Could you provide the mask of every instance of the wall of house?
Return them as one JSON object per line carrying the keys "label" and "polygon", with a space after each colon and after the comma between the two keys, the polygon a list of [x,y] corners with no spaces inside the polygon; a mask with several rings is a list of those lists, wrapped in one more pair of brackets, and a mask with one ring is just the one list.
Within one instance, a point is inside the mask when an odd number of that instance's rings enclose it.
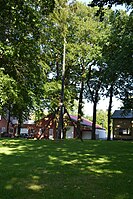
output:
{"label": "wall of house", "polygon": [[86,130],[82,131],[82,139],[91,139],[92,133],[92,132],[88,130],[87,132],[87,130],[85,131]]}
{"label": "wall of house", "polygon": [[67,129],[66,133],[66,137],[67,139],[74,138],[74,126],[68,126]]}
{"label": "wall of house", "polygon": [[[11,123],[9,125],[9,129],[8,130],[9,134],[7,134],[7,120],[5,118],[1,117],[0,118],[0,136],[13,136],[14,132],[14,129]],[[3,135],[3,133],[4,133],[4,134]]]}
{"label": "wall of house", "polygon": [[[96,139],[106,139],[107,138],[106,131],[103,129],[96,129]],[[76,137],[75,136],[74,130],[74,126],[70,126],[66,128],[68,129],[66,133],[66,137],[67,139],[72,138]],[[87,129],[83,129],[82,132],[82,139],[91,139],[92,133],[92,131],[86,128]]]}
{"label": "wall of house", "polygon": [[0,133],[8,131],[7,130],[7,123],[6,119],[2,118],[0,118]]}
{"label": "wall of house", "polygon": [[105,130],[103,129],[96,129],[96,138],[99,139],[107,139],[107,135]]}
{"label": "wall of house", "polygon": [[131,119],[113,119],[113,139],[133,139],[133,120]]}

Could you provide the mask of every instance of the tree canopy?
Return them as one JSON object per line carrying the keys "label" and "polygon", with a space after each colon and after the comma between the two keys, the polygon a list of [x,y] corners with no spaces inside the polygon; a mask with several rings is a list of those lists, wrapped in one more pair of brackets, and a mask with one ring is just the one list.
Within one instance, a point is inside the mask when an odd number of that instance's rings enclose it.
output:
{"label": "tree canopy", "polygon": [[[133,28],[133,18],[132,11],[129,15],[124,11],[114,11],[108,8],[105,8],[102,20],[96,14],[99,9],[97,6],[93,7],[87,6],[79,2],[74,1],[70,3],[66,0],[44,1],[45,0],[37,1],[26,0],[24,1],[11,1],[2,1],[0,6],[1,10],[0,15],[1,24],[0,31],[0,96],[1,103],[0,110],[9,110],[14,116],[19,117],[21,121],[29,116],[31,112],[34,112],[37,118],[42,115],[45,108],[49,113],[54,112],[59,105],[61,99],[62,77],[62,68],[65,63],[64,82],[64,104],[69,111],[73,109],[75,100],[78,100],[78,113],[79,117],[83,115],[82,111],[83,101],[85,98],[89,101],[93,102],[94,108],[93,121],[94,127],[96,120],[96,111],[98,102],[102,96],[110,97],[109,116],[111,112],[112,97],[115,96],[123,100],[123,103],[126,108],[132,108],[132,87],[133,71],[132,64]],[[112,4],[117,1],[98,1],[94,0],[92,5],[103,5],[106,3]],[[119,3],[123,3],[127,1],[119,1]],[[130,1],[126,3],[132,5]]]}
{"label": "tree canopy", "polygon": [[120,4],[124,4],[124,3],[128,5],[131,5],[133,3],[132,0],[93,0],[91,4],[91,6],[97,6],[101,7],[105,5],[113,6],[111,5],[115,4],[120,5]]}
{"label": "tree canopy", "polygon": [[[42,26],[42,20],[53,10],[54,6],[54,1],[52,0],[48,2],[46,1],[33,1],[29,0],[23,1],[15,1],[11,0],[9,1],[0,1],[0,22],[1,20],[0,29],[0,70],[2,70],[1,74],[1,91],[2,99],[1,108],[6,106],[9,107],[9,103],[12,108],[12,114],[16,116],[22,115],[27,112],[28,113],[24,115],[27,117],[34,103],[33,103],[36,95],[41,93],[41,88],[43,84],[45,76],[42,77],[43,71],[43,66],[41,61],[40,46],[40,37]],[[7,88],[9,94],[4,98]],[[5,81],[2,81],[3,77]]]}

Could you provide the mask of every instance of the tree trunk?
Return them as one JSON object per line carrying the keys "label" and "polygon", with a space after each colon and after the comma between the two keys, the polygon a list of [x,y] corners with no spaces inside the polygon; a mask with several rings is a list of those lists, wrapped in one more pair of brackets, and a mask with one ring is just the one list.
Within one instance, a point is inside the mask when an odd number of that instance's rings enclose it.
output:
{"label": "tree trunk", "polygon": [[61,134],[63,134],[63,130],[64,126],[63,122],[64,110],[64,90],[65,76],[65,61],[66,47],[66,39],[64,36],[64,40],[63,53],[63,60],[62,75],[62,84],[61,93],[60,108],[59,121],[58,125],[58,129],[56,138],[59,139],[61,139]]}
{"label": "tree trunk", "polygon": [[8,112],[7,125],[7,132],[9,135],[9,130],[10,118],[10,106]]}
{"label": "tree trunk", "polygon": [[63,134],[63,127],[64,129],[63,120],[64,111],[64,107],[62,104],[60,107],[59,113],[60,112],[59,114],[59,118],[58,127],[56,139],[61,139],[61,137]]}
{"label": "tree trunk", "polygon": [[18,121],[18,134],[20,137],[20,133],[22,122],[22,118],[20,114]]}
{"label": "tree trunk", "polygon": [[93,104],[93,117],[92,130],[92,140],[95,140],[96,138],[95,129],[96,131],[96,112],[97,102],[96,100]]}
{"label": "tree trunk", "polygon": [[56,79],[59,80],[59,55],[57,53],[56,58],[56,70],[57,74]]}
{"label": "tree trunk", "polygon": [[77,126],[77,138],[81,139],[82,141],[82,135],[81,122],[83,114],[82,110],[83,106],[83,99],[84,85],[84,73],[85,67],[83,62],[82,69],[82,73],[81,86],[79,98],[78,111]]}
{"label": "tree trunk", "polygon": [[79,99],[78,111],[77,124],[77,138],[81,139],[82,141],[82,135],[81,122],[83,113],[82,113],[83,99],[83,94],[84,84],[82,80],[81,85],[81,87]]}
{"label": "tree trunk", "polygon": [[110,88],[110,97],[109,101],[108,114],[108,133],[107,140],[110,140],[111,138],[111,111],[112,105],[113,91],[113,83]]}

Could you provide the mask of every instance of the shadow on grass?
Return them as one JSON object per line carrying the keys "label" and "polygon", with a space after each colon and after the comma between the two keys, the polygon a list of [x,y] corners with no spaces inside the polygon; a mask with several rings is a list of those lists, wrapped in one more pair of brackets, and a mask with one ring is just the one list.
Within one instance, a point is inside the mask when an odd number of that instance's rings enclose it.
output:
{"label": "shadow on grass", "polygon": [[77,140],[53,141],[40,140],[42,141],[34,140],[0,140],[0,193],[1,199],[54,199],[89,199],[93,198],[102,199],[129,199],[133,198],[133,192],[132,188],[133,178],[132,176],[133,172],[133,155],[132,151],[133,143],[131,142],[113,141],[109,142],[105,141],[87,141],[81,142]]}

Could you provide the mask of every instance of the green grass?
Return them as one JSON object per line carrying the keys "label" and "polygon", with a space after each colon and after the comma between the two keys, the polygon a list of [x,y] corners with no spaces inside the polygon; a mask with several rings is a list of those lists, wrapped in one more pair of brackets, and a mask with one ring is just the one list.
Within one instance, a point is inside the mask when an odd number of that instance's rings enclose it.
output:
{"label": "green grass", "polygon": [[18,140],[2,139],[0,141],[0,199],[94,199],[133,199],[133,142],[125,141],[86,141],[82,142],[77,140],[55,141],[45,140],[37,141],[39,140],[30,140],[22,139]]}

